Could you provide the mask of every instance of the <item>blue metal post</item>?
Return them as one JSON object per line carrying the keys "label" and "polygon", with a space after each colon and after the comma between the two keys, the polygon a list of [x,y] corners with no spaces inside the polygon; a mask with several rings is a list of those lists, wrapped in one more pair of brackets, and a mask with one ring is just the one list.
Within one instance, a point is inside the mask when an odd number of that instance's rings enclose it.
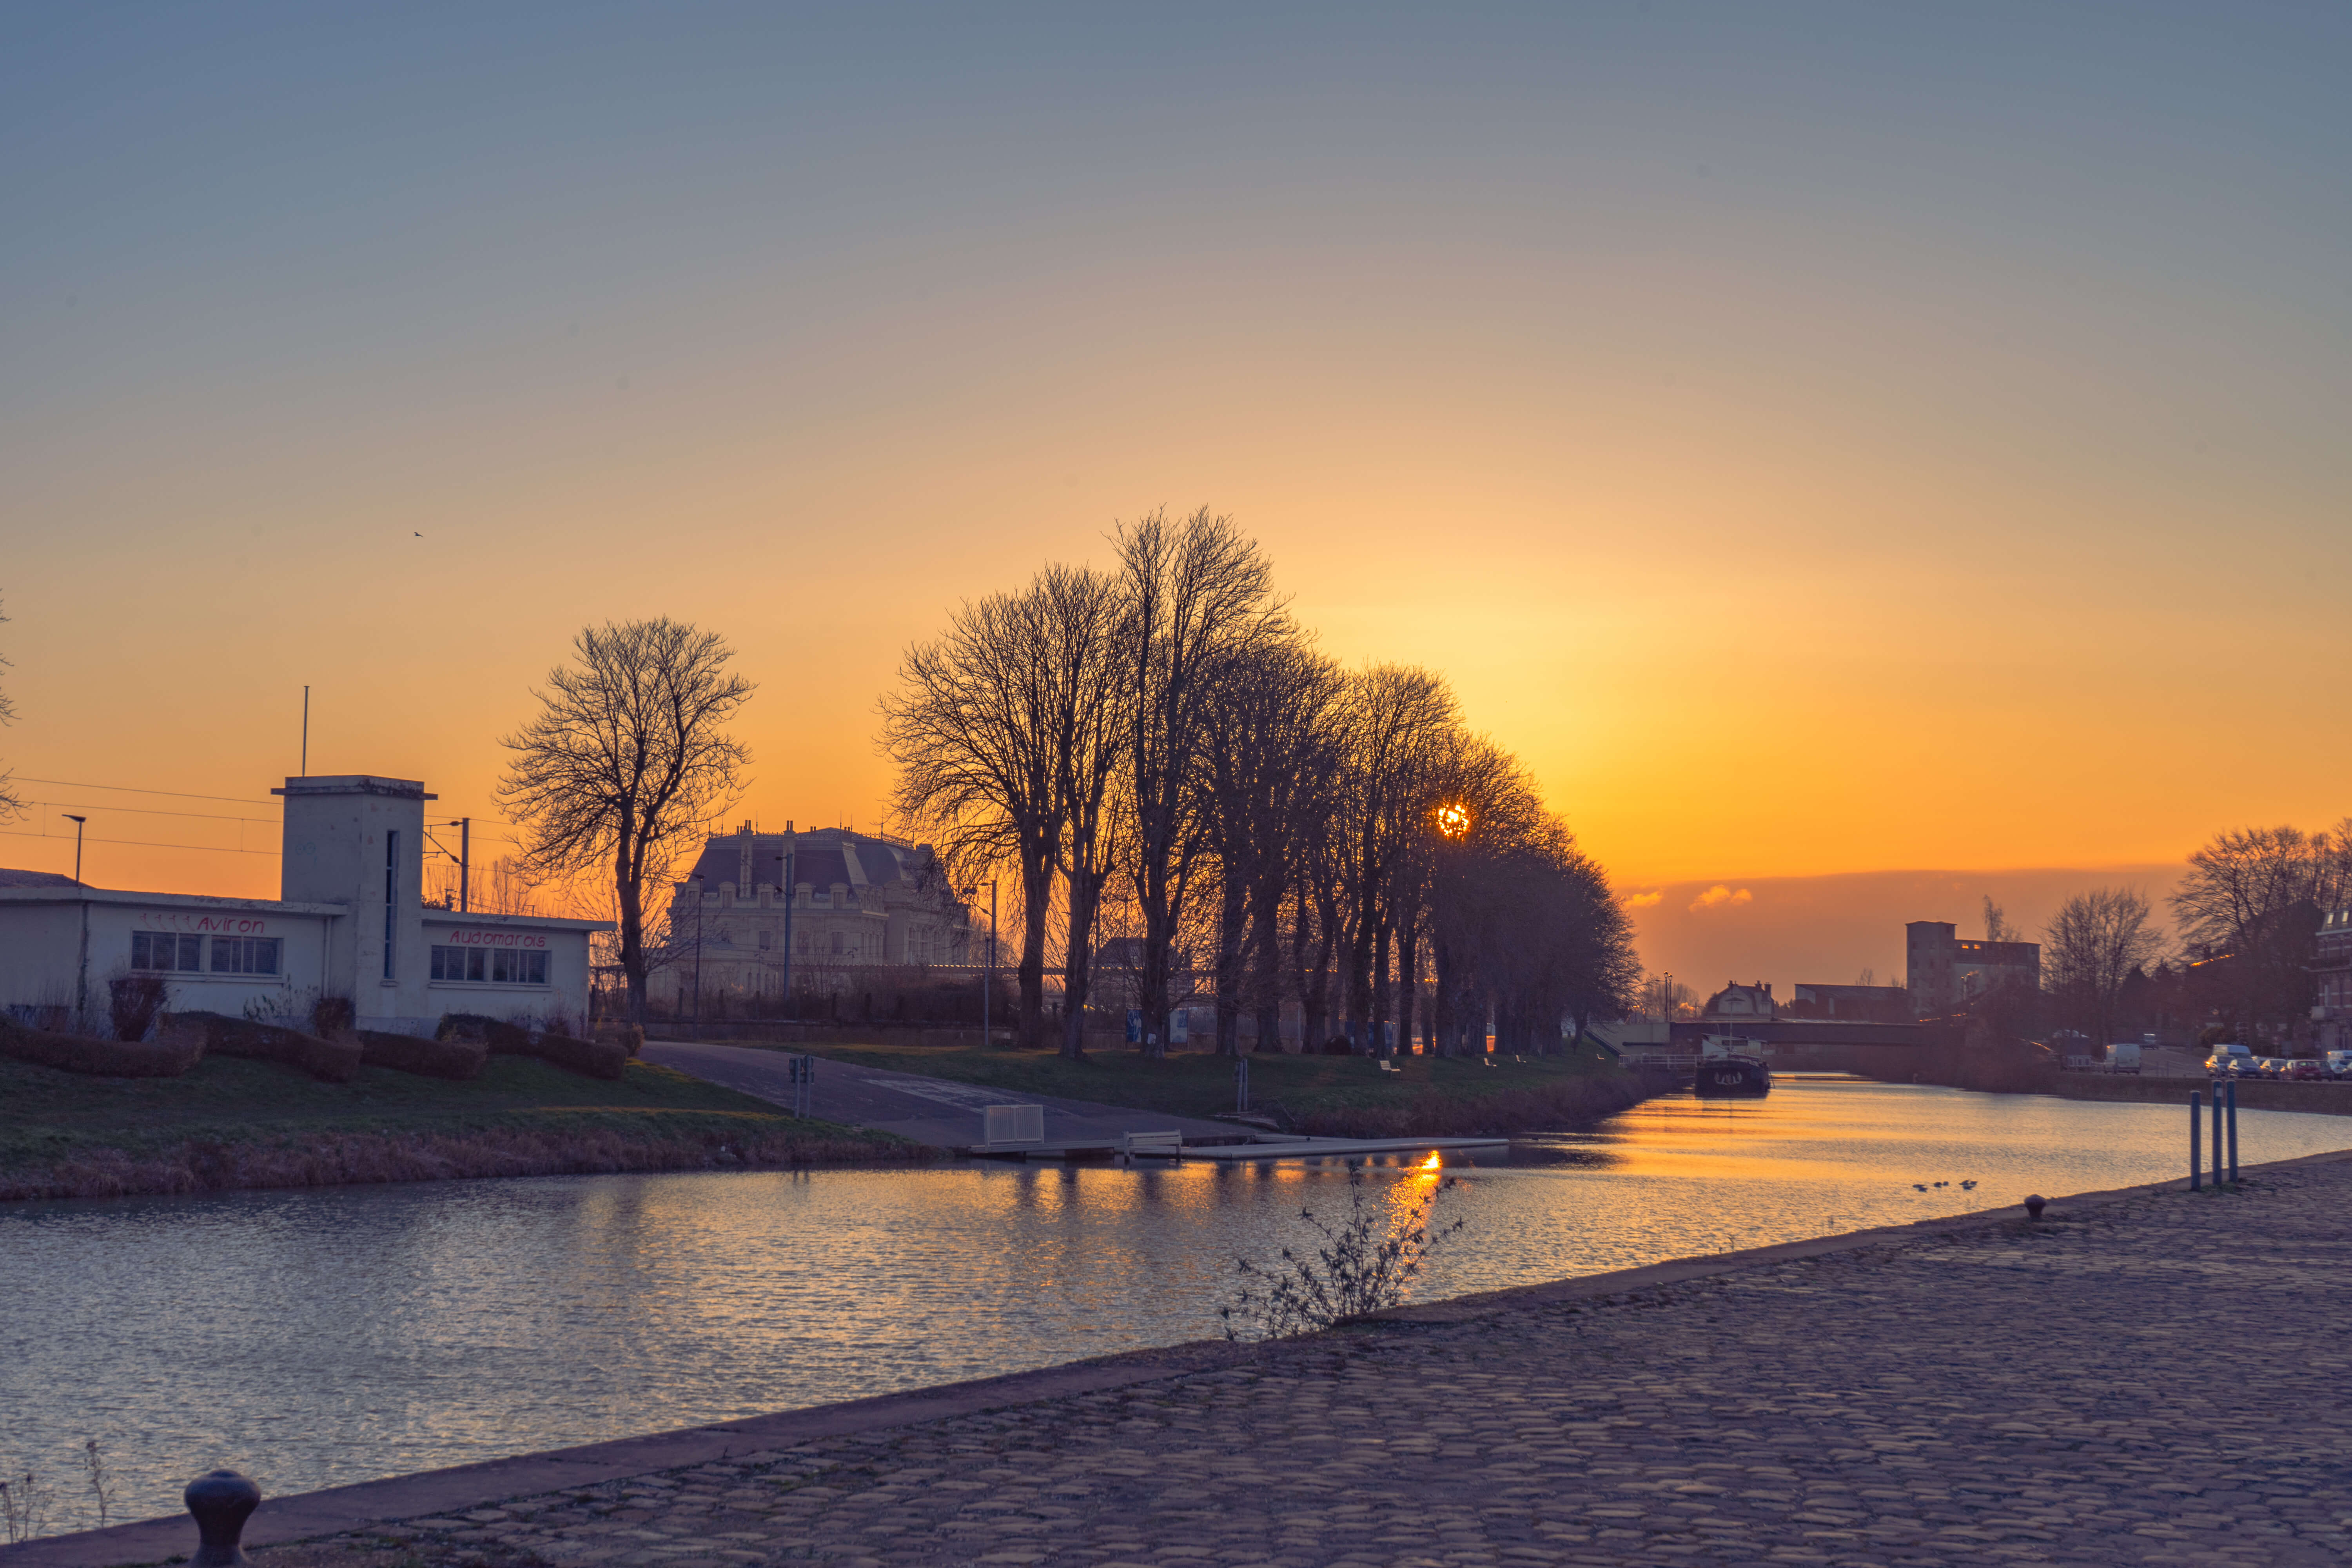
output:
{"label": "blue metal post", "polygon": [[2235,1083],[2232,1079],[2227,1086],[2228,1109],[2227,1113],[2228,1163],[2229,1182],[2233,1185],[2239,1181],[2238,1136],[2236,1112]]}
{"label": "blue metal post", "polygon": [[2211,1108],[2211,1174],[2214,1186],[2218,1189],[2223,1183],[2225,1166],[2224,1152],[2224,1085],[2216,1081]]}
{"label": "blue metal post", "polygon": [[2189,1189],[2193,1191],[2201,1190],[2202,1163],[2200,1142],[2202,1124],[2202,1091],[2192,1091],[2189,1106]]}

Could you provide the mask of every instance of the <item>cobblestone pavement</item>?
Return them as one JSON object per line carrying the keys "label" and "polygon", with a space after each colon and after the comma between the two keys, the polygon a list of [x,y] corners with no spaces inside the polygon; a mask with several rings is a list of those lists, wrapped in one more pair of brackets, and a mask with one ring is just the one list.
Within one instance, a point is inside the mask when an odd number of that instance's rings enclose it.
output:
{"label": "cobblestone pavement", "polygon": [[774,1452],[371,1532],[350,1554],[394,1544],[434,1564],[533,1558],[559,1565],[727,1565],[819,1559],[845,1567],[970,1563],[1085,1568],[1265,1563],[1297,1568],[1569,1563],[2336,1563],[2352,1557],[2352,1444],[2347,1435],[2347,1323],[2352,1323],[2352,1163],[2278,1170],[2231,1194],[2147,1195],[2029,1226],[2021,1219],[1580,1303],[1499,1305],[1456,1321],[1381,1323],[1266,1348],[1248,1364]]}

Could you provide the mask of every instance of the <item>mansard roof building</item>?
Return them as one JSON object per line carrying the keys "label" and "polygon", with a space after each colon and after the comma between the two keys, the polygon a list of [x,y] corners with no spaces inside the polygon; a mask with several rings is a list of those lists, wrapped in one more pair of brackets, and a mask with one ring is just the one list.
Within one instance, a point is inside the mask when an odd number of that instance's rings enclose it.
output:
{"label": "mansard roof building", "polygon": [[668,965],[656,993],[683,1008],[720,995],[782,1002],[790,990],[824,992],[839,984],[845,970],[976,963],[985,943],[985,915],[979,920],[948,880],[931,847],[841,828],[763,835],[747,823],[736,832],[709,837],[685,879],[673,885]]}

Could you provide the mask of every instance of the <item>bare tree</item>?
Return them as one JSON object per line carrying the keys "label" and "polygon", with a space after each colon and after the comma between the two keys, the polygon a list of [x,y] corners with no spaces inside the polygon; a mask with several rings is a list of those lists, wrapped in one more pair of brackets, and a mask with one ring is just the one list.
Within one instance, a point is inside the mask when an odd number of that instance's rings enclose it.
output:
{"label": "bare tree", "polygon": [[[26,806],[23,799],[13,788],[13,773],[0,771],[0,820],[5,820],[22,815]],[[0,725],[13,723],[15,716],[14,705],[4,691],[0,691]],[[0,668],[9,668],[9,661],[0,657]],[[0,615],[0,624],[5,624],[7,617]]]}
{"label": "bare tree", "polygon": [[1017,1037],[1024,1047],[1043,1044],[1046,924],[1066,826],[1065,782],[1056,764],[1055,674],[1052,605],[1041,584],[1020,593],[999,593],[960,606],[942,637],[910,647],[901,662],[898,691],[882,700],[882,748],[898,766],[896,811],[932,834],[952,875],[960,880],[991,866],[1012,865],[1018,883],[1023,941],[1017,968]]}
{"label": "bare tree", "polygon": [[2191,855],[2189,869],[2169,900],[2184,940],[2207,978],[2200,989],[2234,1021],[2257,1026],[2287,1025],[2307,1007],[2312,984],[2307,966],[2313,941],[2325,911],[2343,903],[2352,889],[2352,820],[2331,831],[2309,834],[2292,826],[2222,832]]}
{"label": "bare tree", "polygon": [[1144,929],[1139,965],[1146,1054],[1164,1055],[1171,1003],[1170,971],[1203,841],[1205,776],[1202,753],[1219,682],[1237,659],[1290,631],[1284,607],[1272,593],[1270,566],[1254,541],[1244,538],[1231,519],[1202,509],[1178,521],[1157,510],[1113,534],[1129,617],[1126,666],[1129,736],[1121,797],[1126,863]]}
{"label": "bare tree", "polygon": [[1051,753],[1058,812],[1064,823],[1061,865],[1066,886],[1066,931],[1064,946],[1064,1010],[1060,1054],[1072,1059],[1083,1056],[1083,1034],[1097,910],[1111,873],[1117,843],[1111,811],[1129,732],[1122,660],[1129,634],[1124,600],[1114,579],[1091,570],[1052,567],[1039,576],[1049,640],[1048,680]]}
{"label": "bare tree", "polygon": [[723,729],[755,689],[725,668],[733,651],[721,637],[666,617],[585,627],[574,637],[572,660],[550,671],[538,718],[501,742],[514,756],[498,793],[514,820],[526,830],[525,851],[533,870],[548,879],[580,873],[600,863],[610,868],[619,921],[619,959],[628,984],[631,1019],[643,1023],[647,1001],[644,896],[648,882],[660,880],[739,796],[749,752]]}
{"label": "bare tree", "polygon": [[1985,941],[1992,942],[2007,942],[2018,941],[2021,933],[2007,921],[2003,909],[1993,902],[1989,894],[1982,898],[1982,907],[1986,933]]}
{"label": "bare tree", "polygon": [[2153,911],[2148,900],[2137,889],[2103,888],[2074,895],[2066,900],[2043,932],[2044,984],[2072,1021],[2084,1027],[2094,1045],[2103,1051],[2112,1038],[2119,999],[2129,978],[2165,954],[2167,943],[2161,931],[2150,924]]}
{"label": "bare tree", "polygon": [[1643,1017],[1651,1020],[1671,1022],[1696,1009],[1697,996],[1693,989],[1664,973],[1652,973],[1641,980],[1633,1006]]}

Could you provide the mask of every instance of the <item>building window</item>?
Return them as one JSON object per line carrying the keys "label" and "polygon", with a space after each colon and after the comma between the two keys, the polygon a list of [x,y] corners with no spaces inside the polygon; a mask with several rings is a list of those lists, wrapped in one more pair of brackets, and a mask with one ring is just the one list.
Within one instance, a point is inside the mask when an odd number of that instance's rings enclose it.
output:
{"label": "building window", "polygon": [[836,931],[831,934],[831,950],[833,954],[837,956],[843,954],[845,951],[845,938],[843,933]]}
{"label": "building window", "polygon": [[211,972],[216,973],[274,975],[279,973],[280,939],[259,937],[215,937],[212,939]]}
{"label": "building window", "polygon": [[795,933],[794,952],[804,957],[809,952],[809,936],[805,931]]}
{"label": "building window", "polygon": [[491,979],[493,983],[540,985],[547,984],[547,953],[543,951],[499,950],[491,954]]}
{"label": "building window", "polygon": [[430,949],[430,978],[435,981],[454,982],[483,982],[486,978],[486,952],[480,949],[436,944]]}
{"label": "building window", "polygon": [[759,932],[759,947],[764,951],[772,949],[773,945],[774,933],[768,930],[763,930]]}
{"label": "building window", "polygon": [[141,931],[132,933],[131,968],[136,971],[161,972],[196,972],[202,969],[202,938],[194,935]]}

